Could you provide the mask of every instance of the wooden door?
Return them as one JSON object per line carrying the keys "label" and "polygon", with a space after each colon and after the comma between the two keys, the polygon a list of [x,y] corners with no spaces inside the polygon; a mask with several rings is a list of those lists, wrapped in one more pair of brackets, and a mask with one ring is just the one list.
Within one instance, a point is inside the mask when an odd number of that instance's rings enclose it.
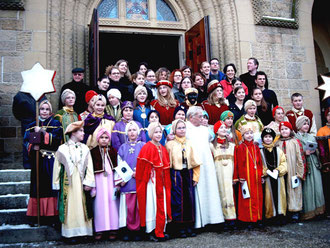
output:
{"label": "wooden door", "polygon": [[190,66],[194,72],[198,72],[201,64],[204,61],[209,61],[210,57],[210,49],[209,26],[209,18],[210,17],[206,16],[197,23],[189,30],[185,34],[186,61],[186,65]]}
{"label": "wooden door", "polygon": [[94,86],[97,84],[97,80],[99,76],[99,36],[98,17],[98,13],[96,8],[95,10],[94,8],[92,17],[89,28],[89,59],[90,79],[90,86]]}

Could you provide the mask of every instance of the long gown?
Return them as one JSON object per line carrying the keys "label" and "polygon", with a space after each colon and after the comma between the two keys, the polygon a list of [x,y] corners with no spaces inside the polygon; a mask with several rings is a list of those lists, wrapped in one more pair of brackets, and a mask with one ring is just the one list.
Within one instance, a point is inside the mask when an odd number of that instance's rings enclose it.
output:
{"label": "long gown", "polygon": [[117,164],[117,154],[116,150],[111,147],[107,149],[101,153],[101,149],[105,149],[98,146],[91,150],[91,153],[93,161],[95,177],[95,188],[92,189],[91,194],[93,197],[95,194],[94,207],[94,224],[95,232],[100,232],[119,229],[119,199],[113,199],[113,196],[116,189],[114,182],[114,168]]}
{"label": "long gown", "polygon": [[[238,192],[238,220],[245,222],[256,222],[262,219],[263,211],[263,192],[262,187],[261,178],[263,171],[263,167],[259,147],[251,141],[250,142],[245,140],[238,147],[235,151],[235,155],[234,180],[237,181],[240,179],[246,180],[249,189],[250,197],[245,199],[243,197],[241,186]],[[237,183],[241,184],[240,182]]]}
{"label": "long gown", "polygon": [[[136,190],[136,180],[133,176],[124,186],[121,186],[120,204],[119,215],[119,224],[120,228],[125,227],[129,230],[136,231],[140,229],[140,218]],[[134,172],[135,168],[136,170],[137,158],[142,148],[145,144],[145,142],[127,142],[122,145],[119,149],[118,154],[118,161],[122,160],[126,162]],[[116,172],[116,184],[117,184],[123,181]]]}
{"label": "long gown", "polygon": [[[286,197],[286,193],[284,176],[287,172],[287,166],[286,159],[285,155],[281,149],[277,147],[273,147],[272,149],[266,148],[261,149],[261,155],[263,163],[263,174],[265,178],[264,196],[265,208],[265,218],[271,218],[280,215],[286,215],[287,204]],[[267,168],[271,171],[278,170],[278,177],[279,178],[275,179],[267,174]],[[269,149],[266,152],[265,149]]]}
{"label": "long gown", "polygon": [[157,146],[151,142],[147,142],[142,148],[137,159],[136,174],[136,186],[140,215],[141,227],[146,227],[146,232],[149,233],[155,230],[155,236],[160,238],[164,237],[164,232],[167,220],[168,219],[172,219],[171,214],[171,190],[170,167],[170,160],[166,149],[162,145]]}
{"label": "long gown", "polygon": [[[317,215],[322,215],[325,211],[325,202],[323,192],[322,180],[321,173],[320,168],[321,170],[321,165],[316,153],[314,153],[306,156],[308,170],[307,168],[306,180],[303,183],[303,212],[302,219],[304,220],[311,219]],[[304,151],[308,142],[312,142],[316,143],[316,140],[314,136],[308,133],[303,133],[297,132],[296,137],[302,144]]]}
{"label": "long gown", "polygon": [[[51,216],[58,215],[57,204],[57,192],[52,190],[53,169],[55,153],[62,140],[63,130],[60,122],[56,120],[55,121],[52,116],[43,121],[39,120],[39,126],[45,129],[46,133],[43,137],[42,144],[40,144],[39,157],[39,186],[40,208],[40,216]],[[29,143],[29,136],[32,131],[33,133],[36,122],[33,122],[27,126],[24,137],[23,144],[23,157],[25,168],[31,168],[30,198],[27,209],[27,216],[37,216],[37,205],[36,162],[36,151],[32,149],[33,145]]]}
{"label": "long gown", "polygon": [[224,222],[224,218],[223,214],[217,180],[215,167],[209,144],[211,140],[211,136],[207,127],[201,126],[196,127],[188,121],[186,125],[186,136],[188,140],[190,140],[194,148],[198,153],[201,161],[199,182],[195,188],[195,216],[195,228],[199,228],[203,227],[208,224],[216,224]]}
{"label": "long gown", "polygon": [[235,144],[229,141],[229,146],[225,149],[221,148],[219,142],[215,148],[212,144],[211,147],[212,153],[214,158],[217,178],[222,208],[223,213],[225,220],[236,220],[236,212],[234,198],[233,180],[234,166],[234,154]]}
{"label": "long gown", "polygon": [[292,138],[286,139],[281,138],[281,139],[278,143],[279,148],[285,153],[287,162],[287,168],[288,172],[286,178],[287,207],[287,210],[291,212],[298,212],[302,210],[302,181],[300,182],[299,186],[293,189],[292,184],[291,178],[294,176],[298,176],[301,180],[304,180],[306,174],[304,160],[305,160],[302,149],[301,143],[296,138]]}
{"label": "long gown", "polygon": [[59,201],[59,217],[62,224],[62,236],[68,238],[78,236],[92,236],[93,232],[91,215],[87,210],[86,197],[83,188],[84,185],[91,187],[95,187],[95,183],[93,169],[93,164],[90,152],[87,146],[79,142],[75,143],[70,138],[69,141],[59,147],[55,158],[53,176],[53,190],[60,190]]}

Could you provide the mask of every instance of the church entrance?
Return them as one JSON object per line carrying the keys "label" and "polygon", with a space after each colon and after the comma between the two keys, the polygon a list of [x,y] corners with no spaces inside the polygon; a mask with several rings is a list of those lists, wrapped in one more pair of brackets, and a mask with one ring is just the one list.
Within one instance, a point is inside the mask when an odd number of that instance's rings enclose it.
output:
{"label": "church entrance", "polygon": [[104,74],[105,68],[109,65],[113,65],[120,59],[124,59],[128,61],[130,70],[132,74],[139,70],[138,66],[140,62],[147,62],[150,69],[156,70],[160,67],[165,67],[172,71],[173,69],[180,68],[179,48],[180,36],[172,35],[141,34],[100,32],[99,37],[99,51],[100,75]]}

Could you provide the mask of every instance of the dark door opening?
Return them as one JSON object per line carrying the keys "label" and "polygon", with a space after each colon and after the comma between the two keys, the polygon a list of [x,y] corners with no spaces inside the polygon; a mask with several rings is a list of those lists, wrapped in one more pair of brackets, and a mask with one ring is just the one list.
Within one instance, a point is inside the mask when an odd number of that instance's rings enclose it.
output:
{"label": "dark door opening", "polygon": [[156,70],[160,67],[166,67],[171,71],[180,67],[179,58],[179,36],[154,35],[144,34],[131,34],[115,33],[99,32],[99,51],[100,75],[104,74],[106,66],[115,64],[120,59],[124,59],[128,61],[129,67],[132,74],[138,70],[138,64],[143,61],[148,63],[150,69]]}

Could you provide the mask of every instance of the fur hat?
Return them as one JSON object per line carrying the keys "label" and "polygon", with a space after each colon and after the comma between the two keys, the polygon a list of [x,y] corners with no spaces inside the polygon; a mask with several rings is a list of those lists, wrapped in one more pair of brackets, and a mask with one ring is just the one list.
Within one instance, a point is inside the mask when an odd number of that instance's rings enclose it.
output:
{"label": "fur hat", "polygon": [[69,89],[65,89],[62,93],[61,96],[61,100],[63,105],[65,105],[65,100],[69,94],[73,94],[76,98],[76,96],[75,92]]}
{"label": "fur hat", "polygon": [[108,99],[110,95],[111,95],[119,99],[120,101],[121,99],[121,93],[118,89],[114,88],[110,89],[107,93],[107,95]]}
{"label": "fur hat", "polygon": [[265,128],[264,128],[261,134],[262,141],[264,137],[264,136],[268,134],[272,136],[273,140],[275,139],[276,135],[275,131],[272,129],[267,127]]}
{"label": "fur hat", "polygon": [[65,131],[65,134],[68,134],[74,132],[78,130],[84,126],[84,121],[78,121],[74,122],[68,125]]}

